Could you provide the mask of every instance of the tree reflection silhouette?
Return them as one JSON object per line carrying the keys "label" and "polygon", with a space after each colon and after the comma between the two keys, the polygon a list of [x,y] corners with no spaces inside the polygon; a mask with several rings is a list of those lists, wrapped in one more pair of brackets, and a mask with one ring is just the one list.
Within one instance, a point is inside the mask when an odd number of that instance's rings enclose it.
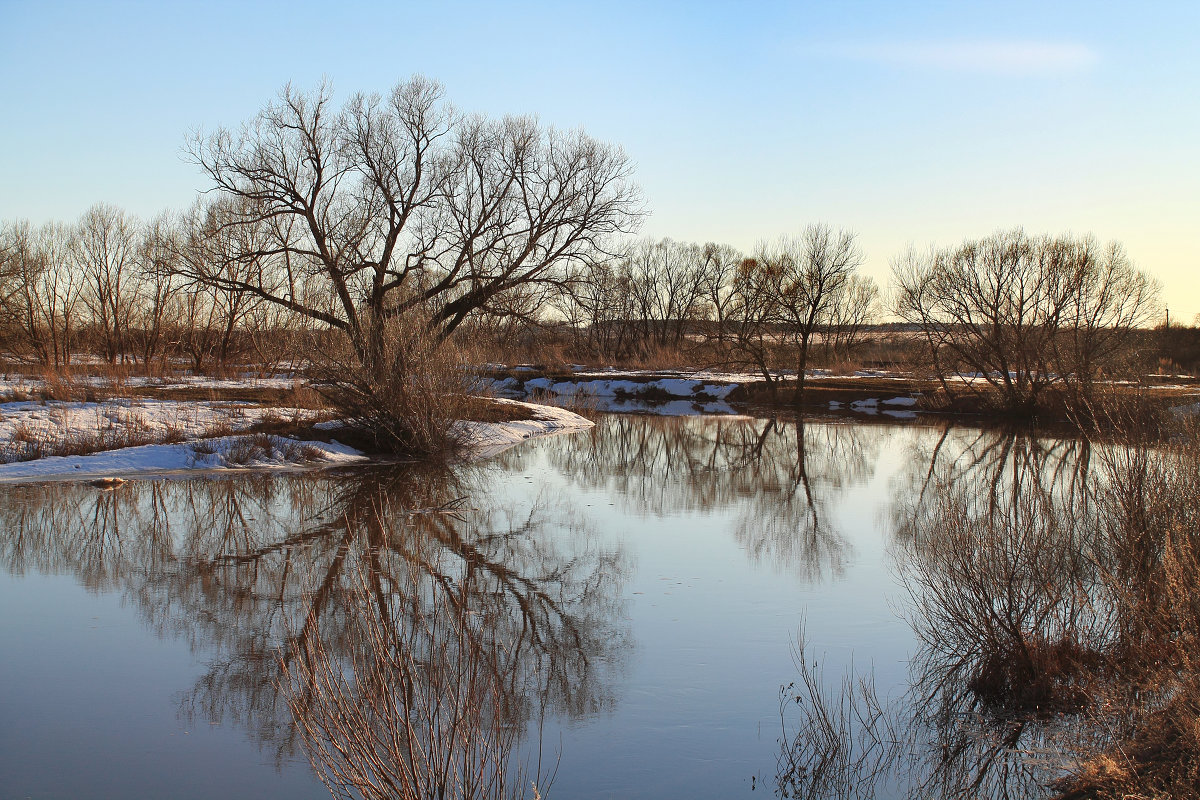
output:
{"label": "tree reflection silhouette", "polygon": [[840,575],[853,549],[831,518],[843,489],[871,478],[881,445],[877,430],[850,424],[741,417],[709,418],[669,418],[611,415],[602,418],[593,430],[568,440],[542,443],[552,464],[566,477],[585,487],[604,490],[636,514],[661,517],[685,511],[734,511],[738,517],[731,532],[752,561],[768,563],[809,583]]}
{"label": "tree reflection silhouette", "polygon": [[[544,779],[539,749],[518,746],[547,713],[581,715],[610,705],[609,672],[620,667],[629,634],[620,619],[620,595],[629,568],[620,548],[600,548],[570,506],[539,501],[521,508],[490,497],[487,467],[444,469],[405,467],[339,476],[244,477],[228,480],[132,483],[112,493],[69,484],[18,487],[0,493],[0,556],[9,570],[72,571],[91,587],[122,590],[161,635],[185,637],[196,650],[215,652],[204,674],[182,700],[182,711],[214,722],[231,719],[283,759],[302,747],[335,794],[384,792],[383,796],[498,796],[521,792],[515,778]],[[520,756],[536,766],[509,763]]]}
{"label": "tree reflection silhouette", "polygon": [[1115,720],[1102,712],[1092,713],[1077,675],[1096,668],[1099,655],[1113,642],[1117,609],[1100,576],[1103,543],[1098,498],[1108,490],[1113,477],[1094,465],[1087,441],[1038,438],[1019,432],[945,427],[934,440],[918,440],[907,469],[894,482],[899,500],[893,507],[893,552],[897,573],[909,599],[903,610],[920,644],[910,661],[908,689],[892,699],[877,696],[871,674],[849,672],[839,688],[826,686],[821,668],[802,640],[797,659],[799,679],[783,691],[785,735],[777,780],[778,794],[789,797],[1023,798],[1050,795],[1049,784],[1067,768],[1074,756],[1113,740]]}

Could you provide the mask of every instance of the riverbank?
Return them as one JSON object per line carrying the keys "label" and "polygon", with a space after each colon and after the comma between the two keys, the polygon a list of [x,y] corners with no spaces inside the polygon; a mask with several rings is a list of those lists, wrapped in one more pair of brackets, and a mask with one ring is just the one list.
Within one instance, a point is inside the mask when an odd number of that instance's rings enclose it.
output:
{"label": "riverbank", "polygon": [[[0,482],[158,475],[223,470],[314,469],[354,465],[377,459],[353,445],[352,430],[320,409],[264,405],[243,401],[215,400],[164,400],[147,397],[125,397],[92,402],[47,400],[0,403]],[[488,399],[479,419],[458,422],[467,459],[488,457],[527,439],[592,427],[592,421],[565,409],[515,401]]]}
{"label": "riverbank", "polygon": [[[908,419],[921,415],[956,416],[975,419],[1003,417],[999,397],[980,375],[957,375],[947,381],[950,392],[940,380],[898,371],[874,369],[839,375],[822,369],[807,372],[801,402],[795,400],[795,373],[779,373],[769,384],[761,374],[707,370],[647,370],[597,369],[576,365],[565,369],[531,365],[505,366],[492,364],[484,373],[485,387],[500,396],[521,399],[538,398],[610,411],[637,411],[665,415],[736,413],[782,409],[864,417],[879,416]],[[1151,375],[1141,382],[1111,382],[1101,385],[1102,403],[1119,407],[1135,399],[1151,410],[1186,409],[1200,402],[1200,381],[1186,376]],[[1075,422],[1066,404],[1050,404],[1036,416],[1037,423]]]}

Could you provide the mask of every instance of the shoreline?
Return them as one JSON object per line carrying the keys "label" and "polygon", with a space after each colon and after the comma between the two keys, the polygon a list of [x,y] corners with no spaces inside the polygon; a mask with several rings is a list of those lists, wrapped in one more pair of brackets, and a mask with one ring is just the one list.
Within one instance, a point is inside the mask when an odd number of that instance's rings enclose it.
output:
{"label": "shoreline", "polygon": [[[141,478],[212,475],[251,472],[295,472],[388,463],[388,458],[369,454],[336,441],[337,421],[317,422],[312,428],[330,434],[329,441],[245,430],[220,436],[186,435],[179,441],[152,442],[74,455],[53,455],[0,463],[0,483],[68,481],[93,481],[103,478]],[[151,420],[173,415],[182,404],[213,421],[221,410],[236,409],[243,412],[242,420],[260,418],[280,409],[221,403],[122,400],[114,403],[24,402],[0,404],[0,443],[12,446],[15,431],[27,431],[30,418],[41,412],[40,421],[47,422],[47,417],[58,415],[68,424],[58,428],[65,435],[80,434],[69,427],[73,410],[76,418],[91,416],[113,423],[111,412],[124,412],[123,421],[131,427],[144,427]],[[507,400],[497,401],[527,408],[529,419],[501,422],[459,421],[465,442],[465,460],[486,459],[528,440],[593,428],[594,422],[563,408]]]}

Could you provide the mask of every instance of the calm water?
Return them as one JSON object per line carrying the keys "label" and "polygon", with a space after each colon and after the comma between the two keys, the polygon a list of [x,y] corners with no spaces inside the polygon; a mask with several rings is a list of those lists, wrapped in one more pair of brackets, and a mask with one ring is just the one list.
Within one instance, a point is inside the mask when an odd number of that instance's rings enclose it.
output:
{"label": "calm water", "polygon": [[[328,797],[310,758],[327,780],[387,796],[449,782],[455,793],[490,797],[535,783],[556,797],[732,797],[780,793],[801,745],[791,710],[800,639],[834,691],[848,666],[871,673],[881,696],[899,697],[912,682],[918,634],[898,569],[933,485],[1020,486],[1014,465],[1035,464],[1034,481],[1065,485],[1087,456],[1072,442],[1041,442],[973,429],[828,421],[804,424],[743,418],[662,418],[610,415],[591,432],[531,442],[492,461],[451,470],[395,469],[341,474],[131,482],[111,492],[83,485],[0,486],[0,789],[2,797]],[[905,794],[902,782],[878,786],[879,797]]]}

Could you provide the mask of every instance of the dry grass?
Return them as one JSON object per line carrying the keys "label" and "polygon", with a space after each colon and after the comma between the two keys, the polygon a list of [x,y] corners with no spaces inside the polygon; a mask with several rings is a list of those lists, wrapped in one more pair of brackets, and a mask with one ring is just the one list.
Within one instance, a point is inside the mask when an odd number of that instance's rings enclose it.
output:
{"label": "dry grass", "polygon": [[118,449],[153,444],[167,444],[184,442],[187,438],[182,430],[172,427],[162,430],[149,430],[142,426],[132,425],[99,429],[79,430],[59,433],[44,429],[34,429],[24,424],[18,424],[11,439],[7,442],[0,442],[0,463],[6,463],[30,461],[53,456],[78,456]]}

